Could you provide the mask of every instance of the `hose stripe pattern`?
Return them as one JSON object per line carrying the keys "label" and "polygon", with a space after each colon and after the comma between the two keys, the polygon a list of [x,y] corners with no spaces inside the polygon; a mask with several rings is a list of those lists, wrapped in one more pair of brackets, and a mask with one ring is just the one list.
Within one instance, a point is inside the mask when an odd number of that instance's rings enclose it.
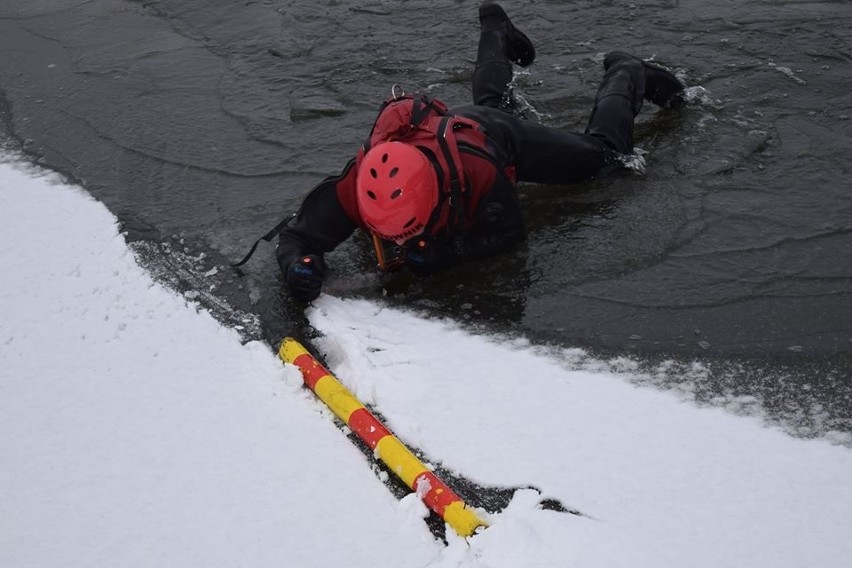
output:
{"label": "hose stripe pattern", "polygon": [[464,501],[430,470],[367,409],[347,388],[324,367],[295,339],[288,337],[283,340],[279,350],[279,357],[285,362],[294,365],[300,369],[305,383],[374,453],[392,472],[420,497],[425,504],[464,538],[473,535],[477,528],[487,526]]}

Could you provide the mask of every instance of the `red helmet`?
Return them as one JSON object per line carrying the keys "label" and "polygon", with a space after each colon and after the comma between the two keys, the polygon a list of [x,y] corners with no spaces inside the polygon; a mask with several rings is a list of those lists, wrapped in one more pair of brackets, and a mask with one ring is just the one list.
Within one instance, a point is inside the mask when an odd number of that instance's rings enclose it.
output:
{"label": "red helmet", "polygon": [[357,172],[356,197],[360,213],[364,221],[371,230],[384,239],[400,244],[423,232],[438,201],[438,187],[436,171],[424,154],[411,145],[400,142],[384,142],[376,145],[365,154]]}

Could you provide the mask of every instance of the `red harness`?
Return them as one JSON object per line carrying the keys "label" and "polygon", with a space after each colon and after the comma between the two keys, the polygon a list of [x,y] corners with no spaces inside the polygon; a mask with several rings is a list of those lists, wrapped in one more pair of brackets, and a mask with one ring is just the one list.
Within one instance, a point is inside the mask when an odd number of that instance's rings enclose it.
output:
{"label": "red harness", "polygon": [[447,107],[442,101],[435,99],[430,100],[426,96],[401,95],[391,97],[383,104],[367,140],[360,150],[356,159],[356,167],[371,147],[382,142],[399,141],[413,145],[427,156],[435,168],[440,186],[439,203],[427,225],[427,233],[446,227],[453,232],[459,232],[465,228],[465,205],[472,187],[466,178],[459,150],[459,144],[489,156],[486,143],[486,136],[477,122],[464,117],[449,115]]}

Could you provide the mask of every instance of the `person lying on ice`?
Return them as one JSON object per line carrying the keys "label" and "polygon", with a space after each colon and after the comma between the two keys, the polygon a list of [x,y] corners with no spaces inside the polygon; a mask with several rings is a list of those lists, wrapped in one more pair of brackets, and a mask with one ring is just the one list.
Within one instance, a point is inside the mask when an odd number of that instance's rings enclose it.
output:
{"label": "person lying on ice", "polygon": [[385,102],[366,143],[338,176],[327,178],[309,193],[292,223],[280,230],[276,256],[294,300],[309,302],[320,294],[325,268],[323,257],[359,228],[372,234],[381,270],[406,267],[417,275],[426,275],[464,262],[488,258],[519,243],[527,236],[514,186],[520,181],[561,184],[587,179],[605,167],[621,163],[618,157],[633,153],[633,123],[645,99],[665,109],[681,105],[684,85],[668,71],[622,52],[609,52],[604,59],[604,76],[597,92],[591,117],[584,133],[554,129],[516,117],[506,102],[511,100],[512,63],[525,67],[533,62],[536,50],[526,35],[517,29],[497,3],[485,3],[478,8],[481,29],[473,85],[473,104],[448,110],[442,102],[422,96],[407,96],[395,87],[389,100]]}

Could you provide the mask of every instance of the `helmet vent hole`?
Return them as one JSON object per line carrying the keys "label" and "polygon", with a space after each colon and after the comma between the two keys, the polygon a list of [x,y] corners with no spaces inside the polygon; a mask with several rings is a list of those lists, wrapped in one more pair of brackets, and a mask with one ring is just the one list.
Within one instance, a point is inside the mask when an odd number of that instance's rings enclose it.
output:
{"label": "helmet vent hole", "polygon": [[381,159],[382,163],[386,163],[387,162],[389,157],[387,153],[384,153]]}
{"label": "helmet vent hole", "polygon": [[416,219],[417,218],[413,217],[407,222],[406,222],[403,228],[406,229],[407,229],[415,223]]}
{"label": "helmet vent hole", "polygon": [[399,172],[399,168],[397,167],[395,167],[391,169],[389,173],[389,177],[391,178],[395,177],[398,173]]}
{"label": "helmet vent hole", "polygon": [[370,171],[371,176],[375,179],[379,178],[378,177],[377,171],[373,168],[371,168]]}
{"label": "helmet vent hole", "polygon": [[377,200],[376,195],[373,191],[369,190],[366,192],[369,198],[373,200]]}
{"label": "helmet vent hole", "polygon": [[390,198],[391,199],[396,199],[402,195],[402,189],[398,188],[391,193]]}

